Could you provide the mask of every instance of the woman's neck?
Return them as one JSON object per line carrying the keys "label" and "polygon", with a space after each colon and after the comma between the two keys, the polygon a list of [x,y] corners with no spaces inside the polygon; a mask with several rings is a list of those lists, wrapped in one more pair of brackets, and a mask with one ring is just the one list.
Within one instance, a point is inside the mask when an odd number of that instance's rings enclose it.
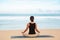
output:
{"label": "woman's neck", "polygon": [[31,22],[29,23],[33,23],[35,22]]}

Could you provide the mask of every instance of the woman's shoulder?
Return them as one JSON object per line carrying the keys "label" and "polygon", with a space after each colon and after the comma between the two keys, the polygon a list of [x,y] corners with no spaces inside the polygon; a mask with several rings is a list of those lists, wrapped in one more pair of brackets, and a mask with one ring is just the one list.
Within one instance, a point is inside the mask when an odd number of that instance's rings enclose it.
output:
{"label": "woman's shoulder", "polygon": [[34,22],[30,22],[27,24],[37,24]]}
{"label": "woman's shoulder", "polygon": [[32,24],[36,25],[35,21],[34,23],[29,22],[28,24],[27,22],[27,24],[29,27],[31,23]]}

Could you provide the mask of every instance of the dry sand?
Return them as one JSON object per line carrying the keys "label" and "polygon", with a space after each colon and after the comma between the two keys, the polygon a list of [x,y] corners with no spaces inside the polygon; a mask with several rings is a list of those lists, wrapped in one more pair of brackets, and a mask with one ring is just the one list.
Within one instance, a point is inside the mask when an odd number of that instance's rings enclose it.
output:
{"label": "dry sand", "polygon": [[39,37],[35,38],[10,38],[13,36],[22,36],[22,32],[21,34],[22,30],[0,30],[0,40],[60,40],[60,29],[46,29],[44,30],[40,30],[41,34],[40,32],[40,35],[50,35],[54,37],[41,37],[37,38]]}

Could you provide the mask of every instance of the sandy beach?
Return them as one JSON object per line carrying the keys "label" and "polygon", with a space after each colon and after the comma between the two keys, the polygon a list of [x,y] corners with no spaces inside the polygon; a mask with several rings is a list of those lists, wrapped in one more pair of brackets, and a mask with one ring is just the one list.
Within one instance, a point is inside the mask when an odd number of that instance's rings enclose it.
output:
{"label": "sandy beach", "polygon": [[21,34],[22,30],[0,30],[0,40],[60,40],[60,29],[43,29],[45,30],[40,30],[41,34],[40,32],[40,35],[50,35],[54,37],[43,37],[31,38],[10,38],[13,36],[22,36],[22,32]]}

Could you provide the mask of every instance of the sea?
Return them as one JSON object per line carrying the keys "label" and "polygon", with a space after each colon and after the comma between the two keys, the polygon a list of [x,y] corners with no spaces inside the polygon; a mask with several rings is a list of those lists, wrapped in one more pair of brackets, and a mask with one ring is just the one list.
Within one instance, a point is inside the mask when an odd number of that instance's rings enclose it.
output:
{"label": "sea", "polygon": [[31,22],[30,21],[30,16],[34,16],[34,21],[37,25],[37,28],[40,29],[60,29],[60,14],[0,14],[0,30],[22,30],[26,28],[27,27],[27,23]]}

